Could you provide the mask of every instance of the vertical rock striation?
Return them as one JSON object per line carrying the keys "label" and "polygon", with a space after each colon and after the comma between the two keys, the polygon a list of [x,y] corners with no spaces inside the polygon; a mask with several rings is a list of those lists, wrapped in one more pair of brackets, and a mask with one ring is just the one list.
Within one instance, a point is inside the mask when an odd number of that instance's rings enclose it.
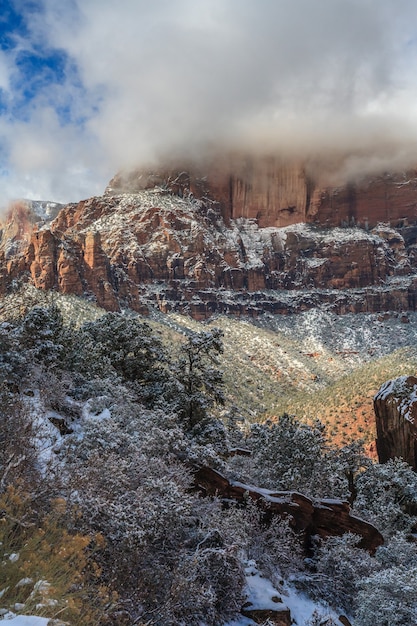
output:
{"label": "vertical rock striation", "polygon": [[417,221],[417,170],[397,173],[383,173],[336,186],[323,183],[318,177],[308,173],[308,165],[299,161],[284,161],[278,157],[271,156],[245,157],[241,155],[224,155],[203,165],[186,164],[181,168],[175,167],[149,171],[142,169],[119,174],[111,180],[106,193],[134,192],[159,186],[180,195],[192,193],[197,198],[210,199],[218,203],[226,223],[231,219],[245,218],[256,219],[260,227],[282,227],[299,223],[314,223],[329,227],[352,225],[359,225],[365,228],[372,228],[380,222],[390,223],[395,226]]}

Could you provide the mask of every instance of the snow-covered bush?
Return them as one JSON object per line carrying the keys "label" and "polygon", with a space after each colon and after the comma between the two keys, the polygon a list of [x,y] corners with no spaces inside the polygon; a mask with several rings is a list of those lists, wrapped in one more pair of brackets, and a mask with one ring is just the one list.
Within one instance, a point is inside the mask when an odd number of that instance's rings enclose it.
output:
{"label": "snow-covered bush", "polygon": [[188,492],[190,478],[182,467],[143,457],[136,457],[130,466],[122,467],[119,459],[107,455],[103,472],[103,456],[96,460],[97,470],[91,469],[86,475],[84,489],[77,492],[78,506],[83,515],[83,526],[101,531],[107,538],[107,545],[100,554],[104,580],[122,597],[127,597],[144,611],[144,615],[153,616],[158,624],[198,624],[203,612],[208,624],[215,625],[232,610],[237,609],[243,583],[239,563],[226,544],[222,552],[198,551],[197,547],[207,530],[202,531],[205,502]]}
{"label": "snow-covered bush", "polygon": [[18,389],[19,385],[27,375],[29,367],[27,356],[22,349],[16,336],[16,326],[10,323],[2,323],[0,326],[0,383],[9,387],[10,390]]}
{"label": "snow-covered bush", "polygon": [[276,422],[267,422],[263,424],[254,424],[251,428],[247,443],[252,452],[253,473],[255,481],[264,487],[287,490],[303,490],[309,493],[316,492],[315,487],[323,470],[323,451],[325,443],[324,428],[318,423],[312,427],[299,421],[293,416],[284,413]]}
{"label": "snow-covered bush", "polygon": [[376,552],[376,560],[380,563],[382,568],[389,568],[395,566],[401,566],[408,567],[411,569],[417,567],[417,545],[415,542],[413,537],[408,536],[402,532],[398,532],[390,538],[384,545],[380,546]]}
{"label": "snow-covered bush", "polygon": [[399,530],[409,530],[415,522],[417,511],[417,475],[408,464],[400,459],[389,460],[386,464],[373,464],[358,477],[356,484],[358,494],[354,506],[356,513],[370,520],[387,538]]}
{"label": "snow-covered bush", "polygon": [[29,310],[19,326],[19,338],[22,346],[29,351],[32,359],[37,362],[42,362],[50,367],[57,365],[63,357],[65,351],[66,335],[66,330],[64,326],[62,314],[57,306],[53,305],[49,307],[36,306]]}
{"label": "snow-covered bush", "polygon": [[351,613],[356,604],[357,583],[380,567],[366,551],[359,548],[360,537],[349,533],[339,537],[330,537],[319,544],[315,555],[313,572],[305,581],[306,587],[311,594],[337,608],[339,608]]}
{"label": "snow-covered bush", "polygon": [[395,626],[414,626],[417,622],[417,566],[411,567],[398,565],[373,574],[357,582],[359,590],[356,605],[355,622],[356,626]]}
{"label": "snow-covered bush", "polygon": [[355,624],[359,626],[370,626],[376,623],[382,626],[414,626],[417,620],[417,546],[413,539],[399,531],[377,550],[375,557],[378,564],[377,571],[357,582],[358,590],[356,604]]}
{"label": "snow-covered bush", "polygon": [[163,623],[169,625],[199,626],[203,623],[215,626],[238,612],[242,605],[244,598],[243,590],[244,584],[244,575],[242,563],[234,551],[227,547],[208,547],[203,549],[198,549],[192,554],[185,556],[184,560],[179,564],[170,588],[167,607],[170,610]]}
{"label": "snow-covered bush", "polygon": [[[205,563],[204,567],[194,555],[203,551],[198,546],[210,530],[207,524],[207,507],[216,506],[190,492],[191,476],[183,461],[193,463],[216,458],[214,450],[194,443],[190,438],[185,436],[175,416],[142,408],[133,402],[122,407],[117,402],[110,408],[114,416],[86,422],[82,440],[75,435],[68,438],[64,482],[69,483],[71,503],[76,504],[81,515],[75,528],[82,532],[101,532],[108,540],[98,557],[103,569],[103,578],[121,598],[129,598],[133,605],[145,615],[160,616],[160,624],[179,624],[182,610],[186,615],[193,588],[196,594],[193,603],[197,609],[199,602],[208,615],[214,615],[211,624],[217,624],[221,613],[228,614],[238,602],[231,599],[240,597],[242,582],[240,576],[235,575],[235,587],[230,587],[230,593],[221,598],[222,579],[228,572],[222,572],[213,555]],[[225,553],[219,562],[224,563],[228,557],[236,570],[238,561],[229,550],[230,540],[226,536],[221,540]],[[194,581],[186,595],[186,585],[181,582],[186,562],[193,569]],[[201,596],[197,589],[212,590],[208,595]],[[170,598],[167,604],[161,603],[161,597]],[[216,514],[212,522],[216,525]],[[192,624],[191,617],[186,623]]]}

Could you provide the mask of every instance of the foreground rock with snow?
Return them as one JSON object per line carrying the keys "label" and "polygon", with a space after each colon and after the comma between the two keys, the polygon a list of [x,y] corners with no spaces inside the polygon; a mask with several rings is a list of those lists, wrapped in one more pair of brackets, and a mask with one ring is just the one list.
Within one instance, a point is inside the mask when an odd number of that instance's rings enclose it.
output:
{"label": "foreground rock with snow", "polygon": [[[350,622],[346,616],[341,616],[329,607],[314,601],[296,589],[294,585],[282,582],[278,590],[271,581],[261,575],[254,561],[249,561],[245,569],[246,579],[246,591],[247,599],[242,609],[242,617],[229,622],[224,626],[252,626],[258,624],[270,624],[276,626],[304,626],[314,623],[318,623],[330,626],[350,626]],[[314,617],[321,621],[313,622]]]}
{"label": "foreground rock with snow", "polygon": [[196,470],[194,480],[196,485],[206,495],[221,497],[226,503],[234,502],[243,506],[249,499],[256,503],[259,508],[265,512],[265,517],[269,520],[274,516],[282,517],[291,520],[291,525],[299,532],[303,533],[306,544],[310,546],[312,536],[319,536],[323,538],[351,533],[361,538],[360,547],[368,550],[373,553],[383,542],[383,538],[380,532],[371,524],[351,514],[349,504],[339,499],[331,499],[313,500],[298,492],[283,491],[279,492],[261,488],[236,481],[229,480],[217,471],[209,467],[203,466]]}

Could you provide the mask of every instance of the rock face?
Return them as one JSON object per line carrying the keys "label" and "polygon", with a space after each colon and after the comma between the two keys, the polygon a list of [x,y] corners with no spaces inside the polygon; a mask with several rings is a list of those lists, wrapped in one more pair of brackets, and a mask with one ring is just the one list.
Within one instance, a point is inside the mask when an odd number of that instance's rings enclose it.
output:
{"label": "rock face", "polygon": [[252,620],[257,624],[269,624],[273,626],[291,626],[292,622],[290,610],[283,604],[282,608],[279,606],[275,609],[252,608],[251,606],[246,606],[242,608],[241,613]]}
{"label": "rock face", "polygon": [[348,503],[340,500],[323,500],[317,503],[297,492],[275,492],[234,481],[230,481],[214,469],[207,467],[201,467],[195,473],[194,483],[206,495],[218,496],[227,501],[232,501],[244,504],[248,497],[266,512],[266,517],[276,515],[289,517],[293,526],[296,530],[305,534],[307,545],[312,535],[318,535],[325,538],[329,536],[339,536],[349,532],[363,537],[359,546],[372,552],[383,543],[383,538],[377,529],[370,524],[350,514],[350,508]]}
{"label": "rock face", "polygon": [[290,313],[325,304],[337,313],[415,310],[417,305],[417,230],[414,197],[417,203],[417,184],[412,175],[384,176],[350,188],[324,189],[314,184],[299,165],[282,163],[272,159],[241,160],[210,165],[205,176],[177,170],[154,173],[135,172],[113,178],[105,195],[65,206],[41,209],[20,202],[4,220],[0,242],[0,295],[10,289],[16,279],[29,281],[39,288],[87,296],[109,311],[129,307],[144,314],[153,305],[164,311],[178,310],[201,320],[219,312],[255,316],[263,312]]}
{"label": "rock face", "polygon": [[339,188],[314,189],[309,208],[309,215],[319,222],[333,226],[345,223],[356,224],[372,227],[381,222],[389,223],[396,226],[414,222],[417,216],[417,185],[416,170],[406,173],[394,175],[384,175]]}
{"label": "rock face", "polygon": [[191,192],[196,198],[209,198],[219,203],[223,217],[227,223],[231,219],[245,218],[256,219],[260,227],[281,227],[304,222],[330,226],[359,225],[370,228],[381,222],[389,222],[394,226],[402,225],[417,220],[417,170],[397,173],[384,173],[339,186],[326,185],[317,172],[317,168],[305,163],[284,161],[277,157],[246,157],[239,155],[227,155],[200,166],[185,164],[183,168],[168,168],[159,172],[139,170],[117,175],[109,184],[108,192],[135,191],[152,188],[157,185],[183,195]]}
{"label": "rock face", "polygon": [[190,194],[199,199],[206,199],[218,203],[222,216],[227,223],[232,219],[243,218],[256,219],[260,227],[271,226],[280,227],[305,221],[309,198],[309,182],[302,167],[297,163],[285,163],[274,158],[261,158],[223,157],[200,168],[194,166],[183,169],[174,168],[156,172],[139,170],[117,175],[111,180],[106,193],[118,193],[122,191],[139,191],[153,188],[157,185],[182,196]]}
{"label": "rock face", "polygon": [[403,376],[394,380],[390,380],[381,387],[374,399],[374,408],[376,417],[377,435],[377,449],[379,460],[382,464],[392,458],[401,457],[417,471],[417,378],[413,376]]}

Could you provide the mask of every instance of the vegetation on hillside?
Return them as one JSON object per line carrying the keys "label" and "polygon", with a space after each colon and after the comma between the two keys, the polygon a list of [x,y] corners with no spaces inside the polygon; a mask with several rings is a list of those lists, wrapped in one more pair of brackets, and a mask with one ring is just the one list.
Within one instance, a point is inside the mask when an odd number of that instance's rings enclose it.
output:
{"label": "vegetation on hillside", "polygon": [[[355,626],[370,626],[373,602],[378,605],[378,624],[410,626],[417,620],[417,546],[409,540],[417,518],[417,475],[400,459],[381,466],[372,463],[357,442],[339,448],[331,445],[326,428],[313,414],[308,424],[285,412],[272,421],[250,423],[236,400],[232,405],[220,364],[232,358],[221,327],[189,327],[181,336],[178,327],[170,329],[128,314],[88,312],[87,319],[71,322],[70,304],[45,302],[27,307],[19,304],[0,325],[0,609],[56,617],[74,626],[149,625],[220,626],[237,614],[245,599],[245,563],[255,560],[260,571],[277,585],[289,577],[314,597],[352,616]],[[316,542],[306,559],[302,540],[284,518],[268,524],[255,505],[224,507],[218,499],[202,498],[193,486],[193,471],[202,464],[217,468],[230,478],[237,478],[271,489],[296,490],[314,498],[333,497],[350,499],[356,513],[374,524],[383,532],[386,542],[373,557],[357,546],[360,538],[348,535]],[[252,451],[250,456],[229,456],[229,451],[238,446]],[[177,341],[168,340],[175,331]]]}

